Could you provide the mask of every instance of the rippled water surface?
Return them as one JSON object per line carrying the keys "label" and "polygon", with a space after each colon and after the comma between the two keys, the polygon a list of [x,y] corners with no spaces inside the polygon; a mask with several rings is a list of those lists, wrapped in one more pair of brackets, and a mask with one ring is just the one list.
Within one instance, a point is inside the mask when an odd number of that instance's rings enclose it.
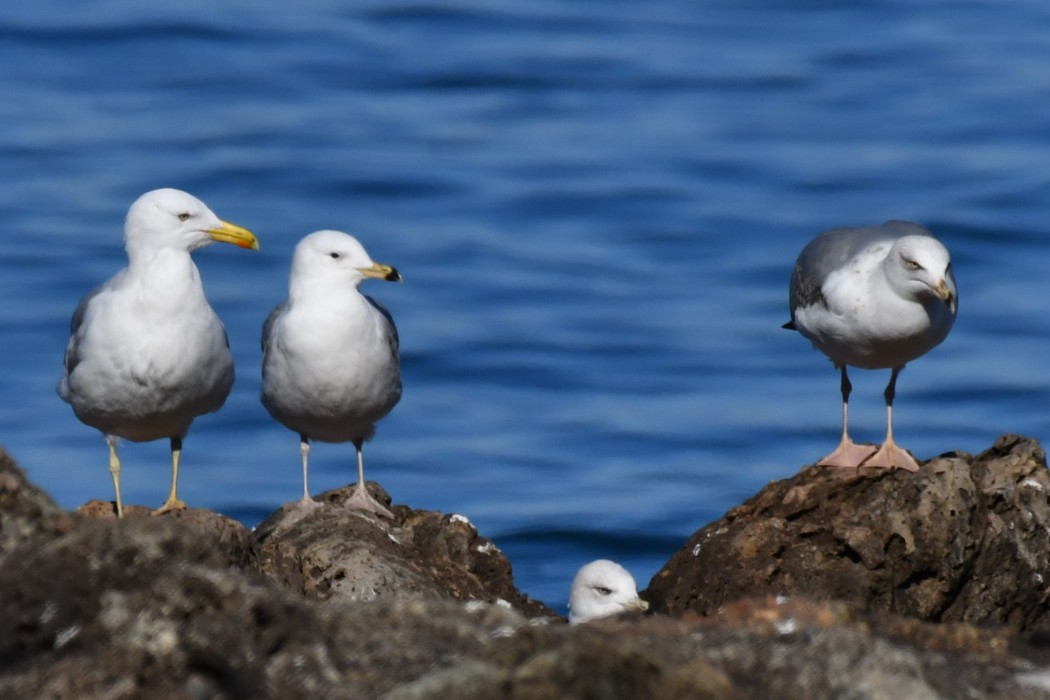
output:
{"label": "rippled water surface", "polygon": [[[518,584],[533,596],[562,607],[576,567],[599,556],[618,559],[644,584],[691,533],[773,479],[786,477],[833,447],[839,430],[838,378],[831,365],[796,334],[783,331],[789,270],[805,241],[824,228],[906,217],[931,227],[952,251],[961,294],[960,317],[948,341],[901,375],[896,410],[898,439],[923,459],[948,450],[980,451],[1007,430],[1046,439],[1050,433],[1048,181],[1050,177],[1050,7],[1040,2],[723,2],[343,3],[308,0],[294,4],[189,0],[165,8],[138,3],[11,2],[0,6],[0,339],[0,441],[66,507],[111,495],[104,442],[55,395],[71,312],[82,294],[123,266],[122,223],[127,206],[145,190],[170,185],[196,193],[221,216],[255,230],[263,245],[259,254],[217,245],[195,254],[210,298],[226,325],[238,366],[238,380],[223,411],[197,420],[186,444],[181,494],[191,504],[218,509],[252,525],[299,492],[297,436],[271,420],[259,402],[260,324],[285,293],[290,253],[301,236],[320,228],[345,229],[406,276],[404,286],[370,282],[365,290],[389,306],[401,331],[405,394],[366,449],[366,470],[402,504],[465,514],[511,558]],[[130,503],[160,504],[167,490],[167,445],[126,444],[124,494]],[[885,427],[881,393],[889,372],[855,372],[851,418],[857,438],[876,441]],[[317,445],[312,458],[312,487],[318,492],[354,479],[351,445]]]}

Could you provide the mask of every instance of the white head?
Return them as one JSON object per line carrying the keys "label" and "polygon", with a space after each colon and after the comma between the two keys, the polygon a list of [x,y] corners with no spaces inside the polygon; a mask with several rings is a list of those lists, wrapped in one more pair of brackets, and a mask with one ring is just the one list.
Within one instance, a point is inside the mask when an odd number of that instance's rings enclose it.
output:
{"label": "white head", "polygon": [[958,299],[949,251],[932,236],[910,235],[899,239],[894,243],[884,264],[887,276],[892,286],[903,296],[925,303],[940,303],[946,305],[952,316],[956,315]]}
{"label": "white head", "polygon": [[603,559],[594,561],[582,567],[578,572],[571,586],[569,606],[569,624],[576,624],[632,610],[645,611],[648,607],[648,603],[639,598],[635,581],[628,571],[615,562]]}
{"label": "white head", "polygon": [[259,250],[258,241],[250,231],[220,219],[202,202],[188,193],[175,189],[165,188],[148,192],[139,197],[130,207],[125,221],[125,245],[130,259],[143,251],[154,251],[166,248],[185,251],[191,251],[215,241],[232,243],[241,247]]}
{"label": "white head", "polygon": [[332,230],[323,230],[309,234],[297,244],[293,256],[291,278],[291,292],[293,296],[305,286],[320,286],[327,289],[340,286],[356,288],[366,277],[399,282],[403,279],[394,267],[373,261],[360,243],[349,234]]}

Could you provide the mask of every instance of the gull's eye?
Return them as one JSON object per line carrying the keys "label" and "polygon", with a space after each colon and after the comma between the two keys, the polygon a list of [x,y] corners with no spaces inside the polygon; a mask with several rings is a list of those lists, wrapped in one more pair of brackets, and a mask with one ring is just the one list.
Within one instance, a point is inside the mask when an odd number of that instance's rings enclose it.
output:
{"label": "gull's eye", "polygon": [[337,252],[332,252],[329,254],[332,259],[338,259],[342,256]]}
{"label": "gull's eye", "polygon": [[906,258],[902,258],[903,263],[906,268],[910,271],[917,271],[923,269],[922,266],[913,260]]}
{"label": "gull's eye", "polygon": [[608,596],[612,593],[611,589],[603,586],[596,586],[595,589],[598,593],[604,596]]}
{"label": "gull's eye", "polygon": [[177,218],[181,221],[185,221],[189,219],[190,218],[190,214],[186,212],[185,212],[178,214]]}

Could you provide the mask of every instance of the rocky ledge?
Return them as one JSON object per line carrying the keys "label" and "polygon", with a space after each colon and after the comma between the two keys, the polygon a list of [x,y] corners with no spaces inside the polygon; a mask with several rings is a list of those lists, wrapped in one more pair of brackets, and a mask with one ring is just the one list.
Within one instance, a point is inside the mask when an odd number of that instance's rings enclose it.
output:
{"label": "rocky ledge", "polygon": [[[929,461],[918,473],[808,468],[774,484],[697,532],[653,579],[646,593],[653,613],[569,627],[547,607],[517,591],[508,560],[463,517],[393,506],[394,522],[342,509],[343,490],[326,493],[314,513],[280,509],[252,532],[220,514],[192,509],[155,518],[137,507],[117,522],[108,503],[92,502],[73,513],[61,511],[6,455],[0,454],[0,698],[360,698],[547,698],[1050,698],[1050,481],[1043,452],[1036,441],[1007,435],[978,457],[953,452]],[[374,485],[373,495],[389,504],[389,498]]]}

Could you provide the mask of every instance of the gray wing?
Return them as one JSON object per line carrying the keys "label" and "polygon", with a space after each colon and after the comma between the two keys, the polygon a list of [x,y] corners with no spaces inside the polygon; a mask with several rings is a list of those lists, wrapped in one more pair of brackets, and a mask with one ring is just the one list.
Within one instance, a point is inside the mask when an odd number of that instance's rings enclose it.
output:
{"label": "gray wing", "polygon": [[396,354],[399,349],[399,337],[397,329],[392,316],[386,307],[380,302],[364,294],[366,300],[386,319],[390,332],[390,342],[392,351]]}
{"label": "gray wing", "polygon": [[932,235],[926,228],[910,222],[892,220],[878,226],[837,228],[823,232],[811,241],[803,250],[795,264],[790,284],[790,302],[791,320],[784,328],[794,328],[795,311],[799,308],[826,303],[822,291],[823,283],[832,272],[844,266],[864,249],[879,242],[886,241],[891,242],[908,235]]}
{"label": "gray wing", "polygon": [[73,314],[70,324],[70,336],[68,341],[64,359],[64,366],[65,372],[56,389],[62,399],[68,401],[68,393],[67,380],[81,361],[82,357],[80,345],[81,337],[80,331],[86,317],[88,308],[94,299],[113,285],[118,278],[116,277],[95,287],[80,300]]}
{"label": "gray wing", "polygon": [[261,350],[265,353],[267,348],[272,327],[278,317],[284,314],[288,306],[288,301],[286,300],[275,307],[271,312],[264,323],[262,330],[261,341]]}

